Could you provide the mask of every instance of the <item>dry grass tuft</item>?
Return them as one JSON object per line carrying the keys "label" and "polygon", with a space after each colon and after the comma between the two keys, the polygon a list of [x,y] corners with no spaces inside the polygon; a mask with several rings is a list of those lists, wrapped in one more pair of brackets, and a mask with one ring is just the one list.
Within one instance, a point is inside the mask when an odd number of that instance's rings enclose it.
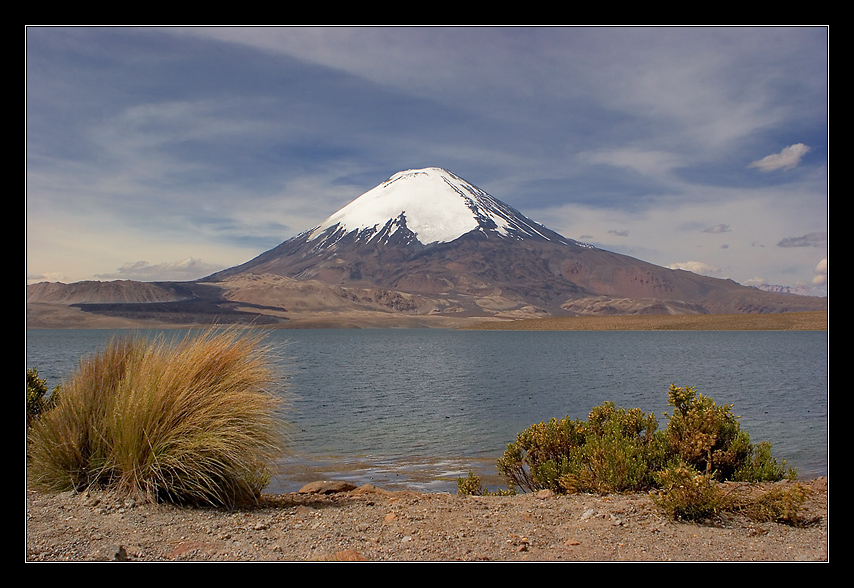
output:
{"label": "dry grass tuft", "polygon": [[269,480],[269,464],[285,450],[282,396],[271,391],[279,382],[269,363],[260,335],[236,329],[211,329],[169,345],[161,337],[151,340],[138,337],[110,341],[103,352],[84,360],[68,382],[56,407],[42,416],[28,432],[29,480],[33,487],[54,491],[100,488],[151,501],[164,500],[182,503],[232,506],[254,501]]}

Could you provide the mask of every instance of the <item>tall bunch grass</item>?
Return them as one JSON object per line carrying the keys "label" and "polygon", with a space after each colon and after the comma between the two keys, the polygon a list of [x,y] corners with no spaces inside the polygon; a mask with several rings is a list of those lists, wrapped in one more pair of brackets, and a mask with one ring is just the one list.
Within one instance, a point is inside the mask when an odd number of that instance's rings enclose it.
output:
{"label": "tall bunch grass", "polygon": [[82,361],[73,376],[63,386],[60,401],[28,430],[29,481],[33,487],[55,491],[100,488],[151,501],[234,506],[255,500],[269,480],[271,463],[285,451],[285,430],[282,418],[283,398],[273,390],[279,383],[258,332],[211,329],[169,344],[161,336],[150,340],[139,336],[110,341],[104,351]]}

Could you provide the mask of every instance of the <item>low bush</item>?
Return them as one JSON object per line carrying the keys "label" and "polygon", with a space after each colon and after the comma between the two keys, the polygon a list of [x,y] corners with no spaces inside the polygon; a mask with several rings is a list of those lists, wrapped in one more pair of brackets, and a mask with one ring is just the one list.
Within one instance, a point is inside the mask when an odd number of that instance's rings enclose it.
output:
{"label": "low bush", "polygon": [[659,430],[655,417],[636,408],[626,410],[608,402],[591,410],[587,420],[555,419],[533,425],[521,433],[498,460],[497,467],[512,487],[533,491],[547,488],[557,492],[597,492],[602,493],[659,489],[658,502],[667,511],[678,518],[702,518],[728,507],[725,498],[718,494],[717,483],[727,480],[758,482],[796,478],[796,472],[777,462],[771,454],[771,443],[751,444],[749,434],[741,429],[731,405],[717,405],[712,399],[697,393],[695,388],[670,385],[668,403],[674,409],[665,430]]}
{"label": "low bush", "polygon": [[729,508],[727,498],[712,475],[698,472],[694,467],[680,461],[669,464],[664,470],[656,472],[655,476],[662,492],[653,495],[654,502],[672,518],[677,519],[694,520],[707,519]]}
{"label": "low bush", "polygon": [[559,492],[617,492],[651,487],[654,482],[651,473],[663,466],[666,456],[664,436],[658,431],[655,416],[636,409],[627,410],[617,407],[610,401],[592,410],[587,421],[564,419],[535,424],[518,435],[515,443],[511,443],[498,462],[498,470],[512,485],[531,491],[547,488]]}
{"label": "low bush", "polygon": [[49,410],[55,405],[58,400],[61,388],[58,384],[48,396],[48,388],[45,379],[40,378],[36,368],[31,368],[26,370],[26,421],[28,427],[45,412]]}
{"label": "low bush", "polygon": [[666,430],[667,440],[671,450],[689,465],[701,472],[710,474],[719,479],[731,479],[734,472],[744,463],[752,451],[747,433],[741,430],[737,419],[732,412],[732,405],[718,405],[710,398],[698,393],[691,387],[682,388],[671,385],[669,393],[669,403],[674,409]]}
{"label": "low bush", "polygon": [[754,521],[765,522],[774,522],[796,526],[804,526],[812,521],[805,519],[803,506],[809,494],[809,489],[801,483],[780,486],[775,484],[769,489],[759,484],[749,483],[732,484],[717,482],[711,474],[699,473],[694,467],[679,462],[656,474],[660,484],[660,491],[652,495],[654,501],[670,518],[693,521],[707,519],[724,512],[739,513]]}
{"label": "low bush", "polygon": [[799,483],[787,486],[779,486],[775,485],[769,490],[757,491],[748,485],[749,492],[745,495],[733,494],[729,501],[729,509],[741,513],[754,520],[764,522],[776,522],[796,526],[803,526],[813,522],[805,518],[803,506],[809,495],[809,489],[802,484]]}
{"label": "low bush", "polygon": [[491,491],[483,485],[481,479],[469,470],[467,478],[458,478],[458,494],[472,496],[510,496],[516,494],[515,490],[511,488],[505,490]]}
{"label": "low bush", "polygon": [[673,414],[670,418],[666,432],[670,452],[699,471],[707,473],[719,481],[732,480],[755,482],[780,480],[786,478],[795,479],[796,471],[786,467],[786,462],[779,464],[772,455],[770,442],[763,442],[758,445],[752,444],[748,433],[741,428],[737,417],[732,413],[733,405],[718,405],[710,398],[698,393],[695,388],[670,385],[668,404],[674,408]]}
{"label": "low bush", "polygon": [[182,503],[232,506],[254,500],[270,479],[269,464],[285,450],[284,426],[279,412],[283,398],[271,389],[278,384],[258,335],[243,334],[235,329],[210,330],[169,345],[161,337],[151,340],[135,337],[110,341],[103,352],[83,360],[62,389],[58,403],[28,428],[28,479],[32,487],[56,491],[100,488],[152,501],[165,500]]}

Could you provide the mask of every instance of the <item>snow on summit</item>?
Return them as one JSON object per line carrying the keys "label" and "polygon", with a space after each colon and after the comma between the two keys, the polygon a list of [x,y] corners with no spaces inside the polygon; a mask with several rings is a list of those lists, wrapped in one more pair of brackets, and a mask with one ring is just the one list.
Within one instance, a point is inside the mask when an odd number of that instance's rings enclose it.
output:
{"label": "snow on summit", "polygon": [[314,239],[330,229],[346,234],[355,231],[369,231],[376,234],[390,223],[390,233],[399,229],[401,217],[406,226],[422,244],[451,241],[475,229],[492,229],[503,235],[514,233],[534,234],[547,238],[541,233],[542,229],[511,208],[450,172],[439,168],[427,168],[399,172],[339,210],[311,232],[309,239]]}

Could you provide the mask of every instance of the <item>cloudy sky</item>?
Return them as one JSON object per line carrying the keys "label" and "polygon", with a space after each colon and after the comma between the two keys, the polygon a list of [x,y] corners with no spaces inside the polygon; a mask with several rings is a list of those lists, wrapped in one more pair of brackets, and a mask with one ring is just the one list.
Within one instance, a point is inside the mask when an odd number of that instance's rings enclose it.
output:
{"label": "cloudy sky", "polygon": [[309,228],[398,171],[431,166],[444,167],[563,235],[654,263],[745,283],[826,287],[828,215],[828,29],[824,27],[697,28],[595,27],[164,28],[26,27],[26,282],[130,279],[191,280],[243,262]]}

